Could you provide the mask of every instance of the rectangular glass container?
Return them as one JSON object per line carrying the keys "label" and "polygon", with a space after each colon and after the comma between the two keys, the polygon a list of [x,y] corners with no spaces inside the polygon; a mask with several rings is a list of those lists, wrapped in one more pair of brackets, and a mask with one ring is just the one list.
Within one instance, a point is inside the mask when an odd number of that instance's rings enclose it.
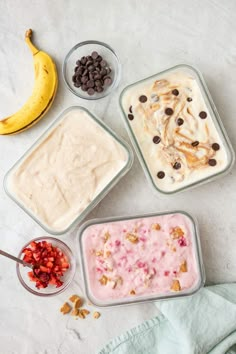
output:
{"label": "rectangular glass container", "polygon": [[[54,122],[19,160],[15,164],[7,173],[4,179],[4,187],[8,196],[14,201],[40,225],[45,230],[50,233],[56,235],[64,234],[81,221],[105,196],[128,171],[131,168],[133,160],[133,154],[131,149],[127,143],[116,135],[107,125],[93,115],[85,108],[76,106],[65,109]],[[99,155],[102,162],[91,170],[94,174],[93,179],[97,183],[96,190],[90,199],[86,199],[83,205],[84,209],[79,205],[80,199],[79,191],[82,193],[89,185],[90,176],[92,172],[86,173],[83,166],[92,162],[96,163]],[[47,202],[51,199],[53,202],[53,206],[46,215],[48,219],[52,216],[51,212],[59,213],[62,221],[60,227],[51,223],[50,225],[37,211],[47,207]],[[84,133],[86,128],[86,136],[81,133],[78,144],[75,134],[70,131],[72,124],[77,125],[82,124]],[[39,193],[35,198],[34,194],[34,190],[38,188],[35,181],[41,182],[45,184],[44,194]],[[32,182],[34,186],[29,194],[24,188],[14,187],[17,182],[24,186]],[[79,149],[85,146],[85,151],[93,149],[92,158],[83,155]],[[72,213],[72,207],[70,203],[76,195],[77,200]],[[51,170],[47,180],[45,173],[42,177],[41,173],[47,169]],[[38,205],[31,204],[30,199],[39,201]],[[27,171],[27,178],[23,176],[19,171]],[[101,134],[97,143],[92,140]],[[81,122],[88,122],[88,126],[85,128]],[[54,149],[62,149],[63,145],[63,154]],[[56,195],[51,191],[56,188]],[[77,165],[82,166],[81,168],[76,170]],[[66,212],[68,212],[68,219],[65,218]],[[73,184],[73,192],[69,188]],[[89,136],[92,129],[93,135]],[[114,160],[109,160],[111,155]],[[41,165],[41,171],[37,164]],[[78,186],[78,198],[77,195],[77,184]],[[73,175],[75,169],[77,174]],[[84,118],[77,118],[78,115]],[[105,139],[104,148],[102,145]],[[73,114],[73,119],[69,117]],[[14,176],[18,173],[19,177]],[[20,193],[23,188],[23,194]],[[82,211],[77,212],[80,208]],[[77,119],[81,119],[80,123]],[[103,166],[107,166],[105,170]],[[50,186],[46,184],[50,182]],[[61,205],[66,209],[62,209]],[[71,162],[73,156],[73,163]],[[44,214],[47,212],[43,210]]]}
{"label": "rectangular glass container", "polygon": [[220,118],[201,73],[191,66],[182,64],[171,68],[128,86],[123,90],[120,96],[120,106],[126,127],[130,138],[146,176],[155,191],[170,195],[213,180],[229,172],[234,162],[234,152]]}
{"label": "rectangular glass container", "polygon": [[[106,307],[182,297],[193,294],[203,287],[205,280],[205,275],[197,223],[190,215],[183,211],[173,211],[145,215],[96,219],[85,222],[78,231],[78,248],[86,296],[95,306]],[[155,291],[160,286],[163,290]],[[136,228],[130,229],[133,224]],[[104,288],[107,293],[104,296]],[[168,220],[167,225],[164,220]]]}

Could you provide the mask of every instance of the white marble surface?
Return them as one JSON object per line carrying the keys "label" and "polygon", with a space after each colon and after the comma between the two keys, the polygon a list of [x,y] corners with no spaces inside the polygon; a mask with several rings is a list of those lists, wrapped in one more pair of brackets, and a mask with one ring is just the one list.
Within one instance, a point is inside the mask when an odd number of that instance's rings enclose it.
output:
{"label": "white marble surface", "polygon": [[[31,26],[35,31],[35,41],[40,47],[53,55],[58,65],[59,77],[59,90],[52,109],[34,128],[19,135],[0,138],[0,183],[9,168],[56,117],[61,110],[71,105],[83,105],[99,116],[117,132],[127,140],[127,135],[121,119],[118,104],[118,95],[122,88],[127,84],[176,64],[186,62],[197,66],[203,73],[234,147],[236,147],[236,121],[235,117],[236,103],[235,97],[236,87],[236,24],[235,20],[236,2],[232,0],[179,1],[101,0],[80,1],[44,0],[39,1],[23,0],[0,0],[0,118],[13,113],[24,103],[31,91],[33,84],[33,74],[32,57],[23,40],[25,30]],[[1,257],[0,262],[0,353],[5,354],[43,354],[68,353],[93,354],[111,338],[157,313],[155,307],[151,304],[103,310],[101,318],[97,321],[91,319],[76,321],[69,317],[63,317],[59,312],[59,307],[70,294],[75,293],[83,294],[79,267],[72,287],[57,297],[44,299],[31,295],[21,287],[16,276],[15,264]],[[148,185],[138,162],[135,160],[132,170],[109,194],[89,216],[88,218],[137,213],[144,213],[178,208],[186,210],[196,216],[199,221],[204,260],[208,282],[221,282],[236,281],[236,223],[235,219],[236,199],[236,190],[235,167],[228,176],[189,192],[170,197],[155,197]],[[87,39],[97,39],[109,43],[119,54],[123,69],[121,83],[117,91],[109,97],[97,102],[85,102],[73,96],[66,88],[62,80],[61,69],[64,56],[71,47],[78,42]],[[1,186],[0,191],[0,248],[16,254],[21,246],[33,237],[43,235],[44,231],[7,197]],[[62,240],[75,247],[76,229],[73,233],[63,236]]]}

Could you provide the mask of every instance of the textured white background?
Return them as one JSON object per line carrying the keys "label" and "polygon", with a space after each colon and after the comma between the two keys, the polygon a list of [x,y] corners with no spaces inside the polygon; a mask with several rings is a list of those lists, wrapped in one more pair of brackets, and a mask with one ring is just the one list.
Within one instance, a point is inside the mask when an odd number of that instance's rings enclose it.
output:
{"label": "textured white background", "polygon": [[[25,30],[30,27],[34,28],[36,44],[55,58],[59,74],[59,90],[51,110],[34,128],[16,136],[0,137],[0,179],[1,185],[5,174],[11,166],[57,116],[60,111],[71,105],[83,105],[99,116],[118,133],[128,140],[120,115],[118,104],[118,94],[125,85],[176,64],[186,62],[197,66],[203,73],[230,138],[235,148],[236,144],[236,23],[235,18],[236,0],[175,1],[145,0],[92,0],[86,1],[38,0],[0,0],[0,118],[13,113],[24,103],[33,88],[33,72],[32,57],[23,39]],[[0,354],[43,354],[68,353],[93,354],[111,338],[156,314],[155,306],[151,304],[103,310],[101,318],[97,321],[90,319],[76,321],[59,313],[59,307],[71,293],[83,294],[79,267],[72,287],[57,297],[42,299],[32,295],[22,288],[16,276],[15,264],[1,257],[0,264]],[[173,197],[155,197],[148,185],[137,159],[132,169],[88,217],[143,213],[179,208],[185,210],[196,216],[199,222],[204,260],[208,282],[219,282],[236,281],[236,190],[235,167],[229,175],[209,184]],[[64,56],[75,43],[88,39],[97,39],[108,43],[117,51],[122,63],[122,79],[118,90],[109,97],[97,102],[85,102],[73,96],[66,88],[62,80],[61,69]],[[44,235],[44,231],[5,195],[0,186],[0,248],[16,254],[21,246],[33,237]],[[76,231],[70,234],[61,238],[75,249]]]}

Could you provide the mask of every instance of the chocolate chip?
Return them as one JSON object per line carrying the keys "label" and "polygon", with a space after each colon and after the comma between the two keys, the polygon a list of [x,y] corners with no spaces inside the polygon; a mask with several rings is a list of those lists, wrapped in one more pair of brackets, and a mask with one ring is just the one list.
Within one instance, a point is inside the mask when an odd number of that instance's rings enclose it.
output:
{"label": "chocolate chip", "polygon": [[82,75],[82,76],[86,76],[88,74],[88,70],[86,69],[85,69]]}
{"label": "chocolate chip", "polygon": [[191,145],[194,147],[195,147],[199,145],[199,141],[194,141],[194,143],[193,141]]}
{"label": "chocolate chip", "polygon": [[95,86],[100,86],[101,88],[102,84],[100,80],[96,80],[95,82]]}
{"label": "chocolate chip", "polygon": [[174,112],[172,108],[166,108],[165,110],[165,114],[168,115],[172,115]]}
{"label": "chocolate chip", "polygon": [[93,95],[94,95],[95,91],[94,89],[90,87],[87,92],[90,96]]}
{"label": "chocolate chip", "polygon": [[80,60],[83,65],[86,64],[87,60],[87,59],[84,55]]}
{"label": "chocolate chip", "polygon": [[79,60],[78,61],[77,59],[76,64],[78,67],[81,65],[81,61]]}
{"label": "chocolate chip", "polygon": [[215,166],[217,163],[215,159],[210,159],[209,158],[208,163],[210,166]]}
{"label": "chocolate chip", "polygon": [[220,149],[220,145],[218,143],[214,143],[212,144],[212,148],[214,151],[218,151]]}
{"label": "chocolate chip", "polygon": [[110,86],[112,82],[112,79],[110,77],[106,77],[108,78],[105,78],[104,83],[105,86]]}
{"label": "chocolate chip", "polygon": [[88,77],[87,76],[83,76],[81,79],[82,84],[83,83],[87,83],[88,81]]}
{"label": "chocolate chip", "polygon": [[139,98],[139,100],[141,103],[145,103],[147,101],[147,97],[145,95],[141,95]]}
{"label": "chocolate chip", "polygon": [[173,89],[175,90],[172,90],[172,94],[176,96],[178,96],[179,95],[179,91],[177,89]]}
{"label": "chocolate chip", "polygon": [[132,114],[128,114],[128,118],[129,120],[133,120],[134,119],[134,115]]}
{"label": "chocolate chip", "polygon": [[108,74],[107,73],[106,69],[102,68],[100,72],[100,75],[104,76]]}
{"label": "chocolate chip", "polygon": [[94,80],[94,75],[91,71],[89,74],[89,78],[90,80]]}
{"label": "chocolate chip", "polygon": [[93,64],[96,69],[99,65],[99,64],[96,60]]}
{"label": "chocolate chip", "polygon": [[86,66],[87,68],[92,65],[93,65],[93,61],[92,60],[88,60],[86,64]]}
{"label": "chocolate chip", "polygon": [[90,72],[95,70],[95,69],[94,65],[90,65],[89,64],[88,69]]}
{"label": "chocolate chip", "polygon": [[184,121],[182,118],[178,118],[177,121],[177,125],[179,126],[183,125]]}
{"label": "chocolate chip", "polygon": [[187,99],[188,102],[191,102],[192,100],[191,96],[190,98],[189,96]]}
{"label": "chocolate chip", "polygon": [[93,80],[89,80],[87,83],[87,85],[89,88],[93,88],[94,86],[94,81]]}
{"label": "chocolate chip", "polygon": [[173,166],[173,168],[177,170],[181,168],[181,163],[177,162],[175,162]]}
{"label": "chocolate chip", "polygon": [[74,72],[76,72],[79,68],[77,65],[74,69]]}
{"label": "chocolate chip", "polygon": [[129,112],[132,113],[133,113],[132,110],[132,106],[129,107]]}
{"label": "chocolate chip", "polygon": [[98,58],[98,53],[95,51],[93,51],[91,55],[91,56],[94,60]]}
{"label": "chocolate chip", "polygon": [[97,80],[99,80],[103,77],[99,74],[95,74],[97,75],[94,75],[94,79]]}
{"label": "chocolate chip", "polygon": [[153,138],[153,142],[156,144],[159,144],[161,140],[162,139],[158,136],[154,136]]}
{"label": "chocolate chip", "polygon": [[88,88],[86,84],[83,84],[81,87],[81,88],[83,91],[87,91]]}
{"label": "chocolate chip", "polygon": [[107,65],[107,64],[106,60],[103,60],[102,58],[101,64],[100,62],[101,67],[106,67]]}
{"label": "chocolate chip", "polygon": [[104,87],[99,87],[98,85],[97,90],[97,92],[101,93],[104,89],[102,88]]}
{"label": "chocolate chip", "polygon": [[79,87],[82,85],[78,82],[76,82],[75,81],[74,86],[78,88]]}
{"label": "chocolate chip", "polygon": [[165,173],[163,171],[159,171],[157,174],[157,176],[159,179],[163,179],[165,177]]}
{"label": "chocolate chip", "polygon": [[75,75],[72,76],[72,80],[75,84],[77,76]]}
{"label": "chocolate chip", "polygon": [[205,111],[201,111],[199,114],[199,116],[201,119],[205,119],[207,117],[207,113]]}
{"label": "chocolate chip", "polygon": [[100,62],[102,61],[102,57],[99,55],[98,54],[97,61]]}

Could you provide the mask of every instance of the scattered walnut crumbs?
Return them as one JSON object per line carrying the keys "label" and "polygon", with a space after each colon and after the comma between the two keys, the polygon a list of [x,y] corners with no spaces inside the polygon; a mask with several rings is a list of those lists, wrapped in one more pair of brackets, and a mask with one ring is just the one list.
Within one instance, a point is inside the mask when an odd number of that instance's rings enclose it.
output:
{"label": "scattered walnut crumbs", "polygon": [[171,287],[171,290],[176,291],[180,291],[181,289],[180,283],[179,280],[173,280]]}
{"label": "scattered walnut crumbs", "polygon": [[126,239],[132,243],[136,244],[137,242],[138,244],[139,239],[137,235],[131,233],[127,233],[126,235]]}
{"label": "scattered walnut crumbs", "polygon": [[60,312],[64,313],[63,314],[63,315],[67,314],[71,311],[72,307],[66,302],[65,302],[60,309]]}

